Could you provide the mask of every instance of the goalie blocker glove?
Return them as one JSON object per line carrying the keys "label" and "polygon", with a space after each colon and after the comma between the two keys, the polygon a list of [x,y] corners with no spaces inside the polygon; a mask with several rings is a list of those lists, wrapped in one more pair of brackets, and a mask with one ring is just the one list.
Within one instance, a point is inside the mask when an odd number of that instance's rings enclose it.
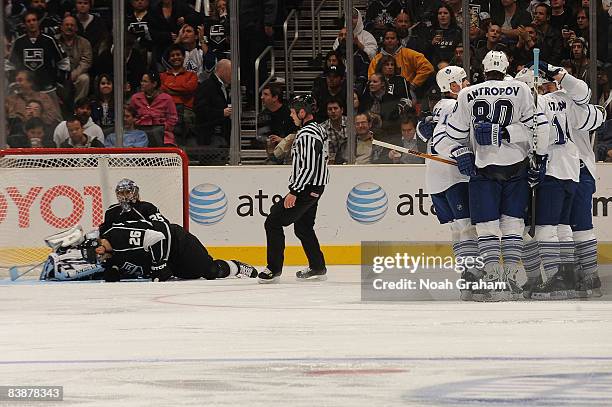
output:
{"label": "goalie blocker glove", "polygon": [[505,127],[498,124],[491,123],[490,121],[476,121],[474,124],[475,136],[477,143],[482,146],[488,146],[492,145],[500,147],[504,140],[510,143],[510,137],[509,133]]}
{"label": "goalie blocker glove", "polygon": [[451,157],[455,159],[457,163],[458,169],[460,173],[466,176],[473,176],[477,175],[476,171],[475,162],[475,156],[472,150],[469,147],[459,146],[451,150]]}
{"label": "goalie blocker glove", "polygon": [[[560,73],[564,73],[567,72],[564,68],[551,65],[544,61],[539,61],[538,68],[544,75],[548,80],[552,81],[556,80],[553,78]],[[529,68],[533,67],[533,62],[531,62],[526,66]]]}

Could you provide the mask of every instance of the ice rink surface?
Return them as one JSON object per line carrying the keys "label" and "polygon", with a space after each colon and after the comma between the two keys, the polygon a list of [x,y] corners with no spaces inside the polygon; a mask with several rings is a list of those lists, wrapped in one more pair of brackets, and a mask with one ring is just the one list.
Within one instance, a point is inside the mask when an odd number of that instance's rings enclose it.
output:
{"label": "ice rink surface", "polygon": [[[529,302],[506,303],[424,302],[365,303],[360,301],[359,269],[355,266],[330,266],[328,282],[297,283],[293,278],[296,268],[286,268],[280,285],[258,285],[255,280],[182,281],[178,282],[70,283],[0,282],[0,385],[64,385],[64,402],[6,403],[0,405],[81,406],[459,406],[612,406],[612,305],[610,293],[597,301]],[[604,282],[610,288],[612,279],[607,277]]]}

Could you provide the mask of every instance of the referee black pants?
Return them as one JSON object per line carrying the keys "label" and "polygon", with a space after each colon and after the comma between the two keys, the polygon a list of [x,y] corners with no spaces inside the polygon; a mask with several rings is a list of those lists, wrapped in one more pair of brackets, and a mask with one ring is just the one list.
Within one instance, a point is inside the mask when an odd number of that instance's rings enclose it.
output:
{"label": "referee black pants", "polygon": [[265,226],[267,241],[267,268],[275,274],[282,272],[284,260],[285,238],[283,228],[294,223],[294,231],[301,243],[308,260],[310,269],[322,271],[325,267],[325,262],[314,228],[318,202],[324,190],[324,186],[307,186],[304,191],[297,195],[295,206],[291,208],[284,208],[284,199],[273,205],[265,222]]}

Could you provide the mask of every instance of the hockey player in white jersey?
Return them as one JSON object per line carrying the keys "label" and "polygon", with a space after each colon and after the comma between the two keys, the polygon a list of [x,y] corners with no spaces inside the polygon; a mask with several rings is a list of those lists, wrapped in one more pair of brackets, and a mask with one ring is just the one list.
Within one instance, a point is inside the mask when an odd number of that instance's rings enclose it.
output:
{"label": "hockey player in white jersey", "polygon": [[[471,222],[469,210],[469,196],[468,185],[469,177],[461,174],[456,166],[432,160],[426,160],[426,188],[431,197],[440,224],[449,224],[452,236],[453,251],[456,259],[477,258],[478,252],[476,230]],[[445,135],[447,121],[455,108],[457,96],[460,90],[469,85],[466,73],[463,68],[455,66],[448,66],[438,72],[436,76],[436,83],[445,97],[434,106],[432,116],[420,121],[417,126],[417,135],[427,143],[428,154],[439,155],[434,145]],[[475,269],[463,271],[461,278],[467,281],[476,281],[482,276],[482,272]],[[472,290],[462,290],[461,295],[461,300],[470,300],[472,296]],[[447,155],[442,158],[451,159]]]}
{"label": "hockey player in white jersey", "polygon": [[[590,91],[584,82],[572,76],[563,69],[541,62],[540,68],[548,93],[539,99],[551,124],[549,154],[542,168],[544,176],[538,188],[536,219],[536,242],[530,242],[525,245],[523,261],[528,275],[528,281],[524,288],[527,297],[533,287],[533,299],[556,299],[571,298],[574,294],[574,284],[580,296],[598,295],[600,286],[596,272],[596,243],[592,228],[592,194],[594,190],[594,181],[585,164],[581,162],[580,145],[587,155],[592,157],[592,166],[594,170],[594,155],[589,142],[589,132],[600,126],[605,119],[605,110],[600,106],[587,104],[590,98]],[[534,285],[540,272],[538,245],[546,282],[538,287]],[[532,85],[533,71],[525,69],[516,76]],[[580,266],[579,282],[575,284],[574,265],[576,258]],[[584,279],[585,269],[589,277]],[[558,221],[557,228],[552,226]],[[574,236],[581,240],[574,241]]]}
{"label": "hockey player in white jersey", "polygon": [[[548,132],[548,123],[541,113],[535,113],[530,89],[525,83],[514,80],[503,80],[509,63],[506,55],[500,51],[490,51],[483,60],[486,81],[462,90],[459,94],[456,109],[448,121],[445,138],[436,144],[437,152],[455,157],[460,173],[469,176],[470,214],[477,231],[479,252],[485,262],[486,282],[505,282],[506,289],[485,291],[474,294],[474,300],[497,301],[518,299],[520,291],[515,279],[521,255],[525,208],[528,204],[529,188],[527,180],[528,156],[534,131],[543,144]],[[509,131],[513,126],[523,128],[525,131]],[[504,267],[502,270],[500,258],[503,254]]]}

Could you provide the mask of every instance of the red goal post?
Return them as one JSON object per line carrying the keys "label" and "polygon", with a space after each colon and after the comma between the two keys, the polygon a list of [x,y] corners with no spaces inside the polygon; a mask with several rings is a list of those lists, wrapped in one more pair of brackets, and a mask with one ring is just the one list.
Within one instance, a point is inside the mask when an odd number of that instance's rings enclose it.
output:
{"label": "red goal post", "polygon": [[102,222],[104,211],[109,205],[116,202],[114,188],[121,178],[133,179],[139,187],[141,199],[154,203],[171,222],[181,224],[187,228],[189,223],[188,204],[188,159],[185,153],[177,148],[105,148],[43,149],[0,149],[0,268],[36,264],[43,261],[49,251],[44,245],[43,238],[80,223],[86,232],[96,227]]}

